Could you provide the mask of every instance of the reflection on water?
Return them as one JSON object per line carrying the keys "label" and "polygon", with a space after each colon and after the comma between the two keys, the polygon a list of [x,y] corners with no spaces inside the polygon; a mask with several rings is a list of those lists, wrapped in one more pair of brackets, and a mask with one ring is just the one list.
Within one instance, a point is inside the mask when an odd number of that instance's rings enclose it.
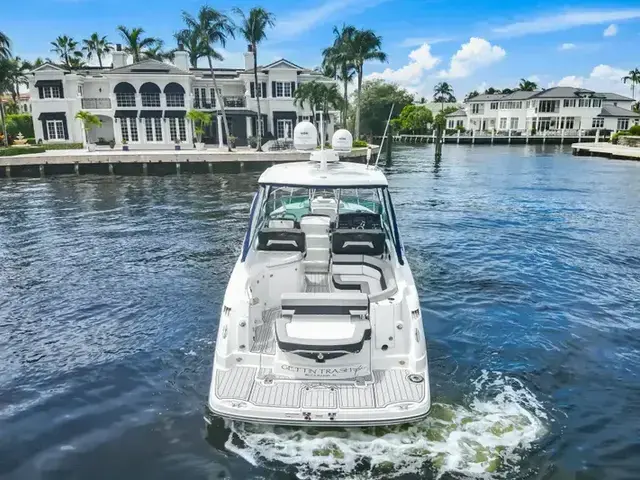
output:
{"label": "reflection on water", "polygon": [[430,419],[413,426],[345,430],[277,428],[218,422],[206,430],[202,418],[208,388],[220,302],[242,238],[257,173],[147,177],[68,177],[0,180],[0,476],[13,479],[68,478],[391,478],[528,478],[573,479],[632,478],[639,469],[637,426],[640,422],[640,313],[640,163],[574,157],[556,146],[475,147],[447,145],[440,162],[434,162],[432,146],[398,147],[388,173],[406,249],[420,293],[429,347],[434,408]]}

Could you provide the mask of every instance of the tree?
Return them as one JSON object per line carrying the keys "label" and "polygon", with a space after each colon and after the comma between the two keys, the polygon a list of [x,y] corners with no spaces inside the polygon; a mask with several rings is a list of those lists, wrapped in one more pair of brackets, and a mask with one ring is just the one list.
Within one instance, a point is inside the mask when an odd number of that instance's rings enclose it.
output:
{"label": "tree", "polygon": [[411,104],[404,107],[400,113],[397,119],[394,119],[394,125],[402,131],[405,132],[410,132],[414,134],[417,132],[423,132],[429,128],[433,121],[433,114],[426,106]]}
{"label": "tree", "polygon": [[83,40],[83,49],[86,53],[87,60],[91,60],[94,54],[97,58],[101,69],[103,67],[102,58],[105,54],[109,53],[112,49],[112,44],[108,41],[106,36],[99,37],[98,33],[93,33],[89,38]]}
{"label": "tree", "polygon": [[[228,37],[235,38],[235,26],[230,18],[224,14],[208,6],[202,6],[199,11],[196,18],[183,10],[182,16],[187,28],[196,32],[202,43],[206,49],[206,54],[217,100],[222,116],[225,133],[228,140],[230,136],[223,97],[219,93],[213,66],[212,60],[216,55],[221,56],[214,50],[213,45],[219,43],[224,49]],[[228,145],[230,152],[232,148]]]}
{"label": "tree", "polygon": [[295,106],[299,106],[303,109],[305,108],[305,104],[308,104],[312,114],[312,123],[316,125],[316,113],[318,106],[321,102],[320,83],[316,81],[306,82],[299,84],[294,93],[294,98],[293,102]]}
{"label": "tree", "polygon": [[441,82],[436,84],[434,88],[434,102],[441,102],[441,109],[444,110],[444,103],[451,103],[456,101],[454,94],[453,87],[449,83],[445,82]]}
{"label": "tree", "polygon": [[537,83],[534,82],[526,79],[522,78],[519,84],[518,89],[522,91],[535,91],[538,87]]}
{"label": "tree", "polygon": [[241,22],[238,28],[239,32],[242,36],[251,46],[253,54],[254,91],[257,104],[257,110],[258,116],[256,132],[257,142],[257,151],[262,151],[261,141],[262,135],[262,119],[260,101],[261,94],[260,87],[261,83],[258,82],[258,67],[257,59],[258,53],[258,44],[267,39],[266,32],[268,28],[273,28],[275,24],[275,18],[273,14],[260,7],[254,7],[249,12],[248,16],[238,8],[233,11],[241,17]]}
{"label": "tree", "polygon": [[11,42],[8,36],[2,32],[0,30],[0,59],[7,58],[11,57]]}
{"label": "tree", "polygon": [[[206,56],[207,48],[206,44],[203,44],[202,39],[195,30],[187,29],[183,29],[174,35],[175,41],[189,54],[189,61],[192,68],[197,68],[197,63],[199,59]],[[215,53],[214,59],[220,61],[224,58],[216,52]]]}
{"label": "tree", "polygon": [[212,115],[208,113],[201,111],[192,109],[187,113],[186,118],[192,121],[194,126],[194,132],[196,136],[197,143],[202,143],[202,136],[205,132],[204,127],[212,124]]}
{"label": "tree", "polygon": [[380,79],[364,81],[361,96],[362,128],[365,135],[369,135],[374,136],[383,135],[387,120],[389,116],[392,105],[394,105],[392,119],[397,118],[404,107],[413,103],[413,96],[406,90],[393,83],[388,83]]}
{"label": "tree", "polygon": [[163,50],[164,46],[164,42],[160,39],[158,39],[155,44],[145,49],[142,53],[144,59],[153,59],[159,61],[169,60],[173,60],[174,56],[174,51],[167,51]]}
{"label": "tree", "polygon": [[631,82],[631,87],[632,97],[635,101],[635,85],[640,83],[640,69],[636,68],[634,70],[630,70],[626,76],[622,77],[622,81],[626,84],[627,82]]}
{"label": "tree", "polygon": [[66,35],[62,35],[57,37],[55,41],[51,42],[52,47],[51,51],[57,54],[65,67],[72,69],[74,65],[78,65],[78,60],[82,59],[82,52],[77,50],[78,42],[73,39],[73,38]]}
{"label": "tree", "polygon": [[488,87],[490,88],[485,89],[484,94],[492,95],[499,94],[502,92],[500,90],[493,87]]}
{"label": "tree", "polygon": [[323,51],[323,72],[325,76],[337,79],[343,82],[343,108],[341,114],[343,124],[347,120],[348,101],[348,84],[352,81],[356,74],[356,68],[349,51],[356,29],[352,26],[343,25],[340,31],[336,25],[333,29],[335,37],[333,45],[327,48]]}
{"label": "tree", "polygon": [[505,88],[499,93],[506,95],[514,93],[515,90],[509,88]]}
{"label": "tree", "polygon": [[143,50],[152,48],[158,44],[159,39],[152,37],[143,37],[145,30],[142,28],[138,27],[130,29],[122,25],[121,25],[116,28],[120,32],[121,36],[125,43],[124,51],[131,55],[134,63],[139,62],[143,59]]}
{"label": "tree", "polygon": [[[326,125],[329,115],[329,110],[341,110],[343,106],[343,99],[336,85],[316,82],[320,84],[317,88],[317,93],[319,101],[319,108],[322,112],[323,133],[326,135],[327,130]],[[324,138],[321,142],[325,142]]]}
{"label": "tree", "polygon": [[75,119],[81,120],[85,134],[85,143],[89,146],[89,133],[92,129],[96,127],[101,127],[102,123],[98,116],[90,112],[86,111],[80,111],[75,114]]}
{"label": "tree", "polygon": [[[5,92],[10,90],[13,83],[13,78],[15,66],[14,62],[8,57],[2,57],[0,60],[0,95]],[[3,132],[3,142],[6,148],[8,146],[7,122],[5,118],[4,103],[0,98],[0,123],[2,124]]]}
{"label": "tree", "polygon": [[361,101],[364,66],[365,61],[376,60],[382,62],[387,62],[387,55],[381,49],[382,37],[378,36],[371,30],[359,30],[355,29],[350,37],[346,39],[345,54],[355,66],[357,77],[357,99],[355,121],[355,139],[359,139],[361,124],[361,112],[362,108]]}
{"label": "tree", "polygon": [[466,95],[464,99],[464,102],[467,102],[473,98],[478,96],[479,94],[477,90],[473,90]]}

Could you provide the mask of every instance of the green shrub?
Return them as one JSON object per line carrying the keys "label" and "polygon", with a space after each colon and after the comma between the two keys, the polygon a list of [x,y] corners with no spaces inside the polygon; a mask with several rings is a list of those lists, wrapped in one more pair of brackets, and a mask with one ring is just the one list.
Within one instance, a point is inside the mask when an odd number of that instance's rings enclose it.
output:
{"label": "green shrub", "polygon": [[363,140],[353,140],[352,148],[364,148],[368,147],[368,142]]}
{"label": "green shrub", "polygon": [[35,136],[32,118],[31,114],[16,114],[12,115],[7,115],[6,119],[7,121],[6,126],[8,135],[15,137],[20,132],[27,138]]}
{"label": "green shrub", "polygon": [[30,138],[26,138],[28,144],[31,145],[36,145],[36,139],[33,137],[28,137]]}
{"label": "green shrub", "polygon": [[629,131],[619,131],[615,133],[614,133],[611,139],[611,143],[614,144],[618,144],[619,138],[619,137],[631,135]]}
{"label": "green shrub", "polygon": [[1,148],[0,151],[0,156],[11,156],[36,153],[41,153],[45,152],[45,149],[41,147],[23,146],[15,146],[17,147]]}
{"label": "green shrub", "polygon": [[640,136],[640,125],[633,125],[635,126],[631,126],[628,131],[630,135],[636,136]]}
{"label": "green shrub", "polygon": [[45,150],[56,150],[77,149],[83,149],[84,147],[83,143],[44,143],[40,145],[42,145]]}

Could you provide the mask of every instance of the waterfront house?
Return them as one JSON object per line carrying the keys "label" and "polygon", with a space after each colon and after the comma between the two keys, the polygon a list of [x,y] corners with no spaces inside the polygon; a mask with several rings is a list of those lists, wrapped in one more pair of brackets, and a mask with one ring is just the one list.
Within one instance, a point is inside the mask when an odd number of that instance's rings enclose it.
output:
{"label": "waterfront house", "polygon": [[640,124],[640,115],[632,110],[634,99],[613,93],[599,93],[585,89],[570,87],[556,87],[540,91],[516,91],[510,94],[481,94],[466,101],[463,108],[447,116],[447,128],[452,129],[462,127],[467,130],[491,132],[546,132],[554,132],[586,130],[616,131],[628,129],[630,126]]}
{"label": "waterfront house", "polygon": [[[87,67],[77,70],[69,70],[57,65],[47,63],[33,70],[29,76],[31,103],[36,139],[48,142],[84,142],[81,122],[74,117],[79,110],[87,110],[99,116],[103,126],[90,131],[91,141],[102,143],[114,141],[118,144],[125,142],[137,149],[148,148],[172,148],[177,141],[190,148],[194,142],[193,127],[185,116],[188,110],[193,108],[209,112],[216,116],[210,126],[206,127],[203,142],[221,146],[226,142],[219,105],[220,100],[224,103],[230,134],[237,138],[236,145],[244,146],[257,130],[257,106],[256,95],[260,95],[263,130],[265,136],[280,139],[291,138],[296,122],[312,119],[309,104],[294,106],[294,91],[301,83],[313,81],[335,82],[320,73],[297,65],[284,59],[258,67],[258,85],[254,85],[253,54],[250,48],[244,55],[245,68],[214,68],[219,93],[215,94],[209,68],[190,68],[187,51],[177,50],[172,64],[149,59],[127,65],[128,56],[118,44],[113,54],[113,65],[107,68]],[[339,114],[332,111],[329,115],[325,137],[330,139]]]}

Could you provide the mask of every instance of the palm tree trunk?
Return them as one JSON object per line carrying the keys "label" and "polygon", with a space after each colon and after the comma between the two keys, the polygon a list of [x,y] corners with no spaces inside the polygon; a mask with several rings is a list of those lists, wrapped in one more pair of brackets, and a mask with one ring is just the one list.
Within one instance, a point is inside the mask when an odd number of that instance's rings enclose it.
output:
{"label": "palm tree trunk", "polygon": [[4,109],[4,104],[2,100],[0,98],[0,120],[2,124],[3,128],[3,133],[4,137],[3,138],[4,146],[8,148],[8,138],[6,125]]}
{"label": "palm tree trunk", "polygon": [[[219,103],[219,106],[222,114],[224,131],[227,138],[227,143],[228,151],[231,152],[232,150],[229,144],[229,131],[227,119],[224,105],[224,101],[221,94],[219,96],[217,85],[213,68],[211,55],[207,55],[208,62],[214,87],[214,93]],[[220,134],[223,132],[217,132]]]}
{"label": "palm tree trunk", "polygon": [[361,93],[362,83],[363,69],[362,65],[357,67],[358,83],[357,87],[358,91],[357,100],[356,112],[355,127],[355,139],[358,140],[360,136],[360,126],[361,104]]}
{"label": "palm tree trunk", "polygon": [[261,90],[259,87],[257,71],[257,45],[253,44],[252,49],[253,47],[254,73],[254,92],[256,96],[257,104],[257,110],[258,116],[256,124],[257,149],[258,153],[262,151],[261,144],[262,134],[261,129],[262,123],[261,108],[260,104]]}
{"label": "palm tree trunk", "polygon": [[103,68],[103,66],[100,53],[98,52],[97,51],[98,61],[99,59],[99,64],[100,68]]}
{"label": "palm tree trunk", "polygon": [[348,111],[348,96],[347,91],[348,81],[345,77],[344,81],[344,85],[343,100],[344,101],[343,108],[343,113],[344,115],[342,119],[342,128],[346,128]]}

